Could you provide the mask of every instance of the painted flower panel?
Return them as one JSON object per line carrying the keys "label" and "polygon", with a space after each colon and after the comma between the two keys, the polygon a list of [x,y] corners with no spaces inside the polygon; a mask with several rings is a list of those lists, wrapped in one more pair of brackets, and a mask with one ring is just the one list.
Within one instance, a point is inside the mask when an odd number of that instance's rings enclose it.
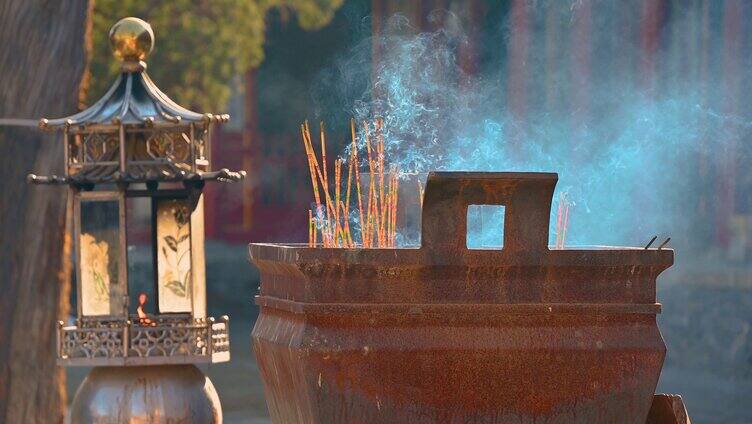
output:
{"label": "painted flower panel", "polygon": [[191,274],[191,244],[190,221],[191,211],[186,200],[180,199],[171,199],[167,200],[159,200],[157,208],[157,240],[159,307],[160,312],[190,312],[192,283]]}

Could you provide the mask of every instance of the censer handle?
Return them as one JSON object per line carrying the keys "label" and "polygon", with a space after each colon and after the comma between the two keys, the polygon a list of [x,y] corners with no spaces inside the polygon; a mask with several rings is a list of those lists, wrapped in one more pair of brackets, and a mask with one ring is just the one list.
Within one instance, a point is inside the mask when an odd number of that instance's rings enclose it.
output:
{"label": "censer handle", "polygon": [[548,249],[549,225],[552,197],[559,176],[555,173],[503,173],[481,172],[431,172],[428,176],[423,202],[422,217],[422,249],[441,255],[449,255],[467,250],[467,211],[469,205],[501,205],[505,206],[504,231],[504,251],[525,253],[542,252]]}

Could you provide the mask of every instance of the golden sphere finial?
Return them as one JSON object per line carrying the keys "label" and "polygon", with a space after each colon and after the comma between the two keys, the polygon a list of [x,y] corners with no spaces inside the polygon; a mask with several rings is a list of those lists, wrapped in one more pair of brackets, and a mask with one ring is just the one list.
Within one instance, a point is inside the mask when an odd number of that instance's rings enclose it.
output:
{"label": "golden sphere finial", "polygon": [[133,17],[127,17],[120,20],[112,26],[109,33],[110,43],[114,54],[118,59],[128,62],[136,62],[144,60],[154,47],[154,34],[150,24],[141,19]]}

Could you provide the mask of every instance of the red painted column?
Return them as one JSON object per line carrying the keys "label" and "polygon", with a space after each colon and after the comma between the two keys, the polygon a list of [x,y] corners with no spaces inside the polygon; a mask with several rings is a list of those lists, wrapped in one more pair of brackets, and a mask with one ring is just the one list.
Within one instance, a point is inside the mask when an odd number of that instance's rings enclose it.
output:
{"label": "red painted column", "polygon": [[466,12],[466,22],[464,23],[466,30],[466,40],[458,47],[458,65],[460,72],[460,84],[467,85],[478,72],[478,59],[478,48],[480,40],[480,30],[482,23],[483,10],[479,0],[468,0],[465,2]]}
{"label": "red painted column", "polygon": [[[724,4],[723,16],[722,51],[722,93],[721,106],[725,115],[732,116],[739,116],[740,104],[740,95],[742,71],[740,62],[742,28],[744,20],[743,16],[744,10],[741,0],[727,0]],[[717,241],[721,247],[728,248],[733,236],[731,229],[731,221],[735,211],[735,183],[737,168],[739,164],[737,158],[737,147],[740,134],[737,127],[732,125],[727,128],[726,134],[727,140],[719,140],[726,145],[720,147],[721,157],[717,184],[718,202]]]}
{"label": "red painted column", "polygon": [[[573,26],[571,36],[571,81],[572,91],[570,96],[572,108],[572,116],[573,126],[576,131],[585,130],[589,124],[590,112],[592,43],[591,37],[592,27],[592,0],[581,0],[573,11]],[[571,160],[583,160],[587,158],[576,157]],[[583,137],[577,137],[579,141]]]}
{"label": "red painted column", "polygon": [[244,123],[242,135],[242,169],[246,170],[247,174],[246,178],[242,183],[241,225],[244,233],[250,233],[253,229],[253,225],[254,209],[256,193],[254,188],[258,179],[258,171],[254,160],[259,152],[259,140],[257,106],[256,83],[257,69],[252,69],[245,74],[244,119]]}
{"label": "red painted column", "polygon": [[[530,41],[530,12],[527,0],[513,0],[510,13],[510,23],[511,31],[508,46],[507,85],[507,102],[508,108],[513,117],[520,123],[524,121],[528,106],[528,60]],[[519,146],[523,141],[521,131],[510,133],[512,144]]]}
{"label": "red painted column", "polygon": [[225,183],[211,182],[206,184],[204,191],[205,205],[205,233],[207,238],[235,242],[248,242],[253,237],[255,208],[258,193],[253,188],[257,186],[259,169],[256,161],[260,152],[260,146],[257,122],[255,80],[256,70],[251,70],[244,75],[245,89],[243,96],[243,116],[230,116],[234,122],[241,121],[243,126],[235,130],[219,125],[215,126],[212,136],[211,152],[212,168],[216,170],[222,168],[247,171],[247,175],[243,181],[235,183]]}
{"label": "red painted column", "polygon": [[[701,95],[701,106],[705,108],[709,107],[709,92],[707,88],[707,84],[709,80],[709,58],[710,48],[709,44],[710,36],[710,3],[714,0],[703,0],[701,6],[700,15],[699,56],[700,54],[699,69],[699,76]],[[703,114],[700,131],[703,135],[700,141],[700,149],[698,167],[698,174],[703,188],[707,187],[710,183],[711,177],[709,156],[707,147],[710,142],[707,136],[707,118]],[[709,190],[701,190],[698,205],[698,213],[702,219],[710,218],[712,207]]]}
{"label": "red painted column", "polygon": [[658,57],[657,53],[660,46],[660,37],[663,20],[664,10],[665,5],[663,0],[644,0],[641,12],[640,23],[640,38],[641,52],[640,81],[643,87],[649,91],[653,91],[655,87],[656,70]]}
{"label": "red painted column", "polygon": [[545,45],[545,107],[547,112],[551,113],[556,112],[561,99],[561,92],[557,77],[561,71],[562,25],[563,24],[559,18],[558,12],[561,5],[550,1],[546,6],[545,11],[545,25],[544,29]]}

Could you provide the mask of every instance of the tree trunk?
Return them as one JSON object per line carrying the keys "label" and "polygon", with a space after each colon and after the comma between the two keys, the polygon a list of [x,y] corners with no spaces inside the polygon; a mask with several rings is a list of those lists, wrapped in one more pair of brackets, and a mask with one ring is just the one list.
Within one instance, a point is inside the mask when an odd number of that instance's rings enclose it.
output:
{"label": "tree trunk", "polygon": [[[25,183],[25,174],[34,171],[43,174],[62,171],[62,143],[60,138],[44,134],[36,128],[10,127],[0,126],[0,423],[54,423],[63,421],[66,402],[64,370],[55,366],[55,321],[67,318],[70,286],[70,237],[66,237],[66,188],[30,186]],[[91,5],[88,0],[3,0],[0,4],[0,111],[0,118],[17,118],[34,119],[63,116],[76,111],[79,104],[79,92],[87,64],[87,38]]]}

